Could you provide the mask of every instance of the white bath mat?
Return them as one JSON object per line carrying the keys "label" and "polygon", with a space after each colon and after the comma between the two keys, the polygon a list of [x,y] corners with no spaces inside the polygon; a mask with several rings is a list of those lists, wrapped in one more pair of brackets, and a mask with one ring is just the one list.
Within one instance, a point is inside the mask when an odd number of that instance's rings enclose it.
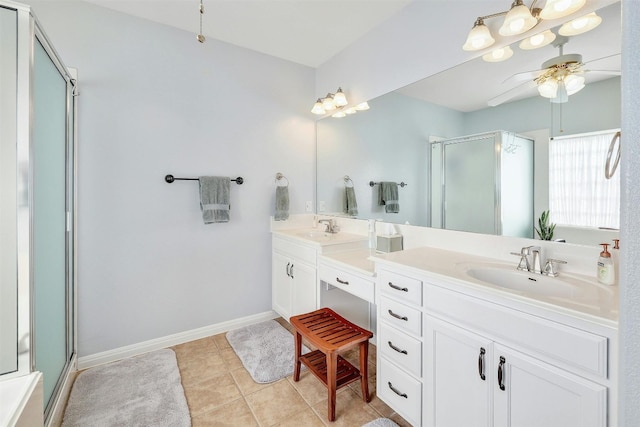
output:
{"label": "white bath mat", "polygon": [[174,427],[191,426],[191,420],[174,352],[169,349],[163,349],[132,358],[89,369],[78,374],[73,386],[63,420],[62,427],[157,426],[170,426]]}
{"label": "white bath mat", "polygon": [[[293,335],[273,319],[228,332],[226,338],[256,383],[271,383],[292,374],[294,366],[295,353]],[[303,345],[303,354],[309,352],[307,348]]]}
{"label": "white bath mat", "polygon": [[372,421],[362,426],[363,427],[400,427],[395,422],[387,418],[379,418],[377,419]]}

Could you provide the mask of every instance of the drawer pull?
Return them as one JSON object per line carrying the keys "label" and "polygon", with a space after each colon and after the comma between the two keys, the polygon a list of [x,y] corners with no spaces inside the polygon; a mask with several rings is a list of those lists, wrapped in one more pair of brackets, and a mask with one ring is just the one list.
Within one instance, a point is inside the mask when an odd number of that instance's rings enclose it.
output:
{"label": "drawer pull", "polygon": [[504,374],[503,369],[504,371],[504,365],[506,362],[505,358],[501,356],[499,360],[500,360],[500,362],[498,368],[498,383],[500,390],[505,390],[504,379]]}
{"label": "drawer pull", "polygon": [[291,277],[290,271],[290,267],[291,263],[289,262],[288,261],[286,269],[286,273],[288,277]]}
{"label": "drawer pull", "polygon": [[405,350],[403,350],[393,345],[394,344],[390,341],[388,341],[388,343],[389,347],[396,351],[396,352],[407,355],[409,353]]}
{"label": "drawer pull", "polygon": [[342,280],[338,277],[336,277],[336,281],[341,284],[345,285],[349,285],[349,281],[344,281]]}
{"label": "drawer pull", "polygon": [[290,276],[293,280],[294,277],[293,272],[294,265],[295,264],[291,263],[290,272]]}
{"label": "drawer pull", "polygon": [[481,380],[485,381],[486,377],[484,372],[485,370],[485,354],[486,350],[484,348],[480,348],[480,351],[478,361],[478,365],[479,375],[481,379]]}
{"label": "drawer pull", "polygon": [[399,316],[401,315],[396,314],[390,309],[389,308],[388,312],[390,315],[396,318],[404,321],[408,321],[408,317],[404,316]]}
{"label": "drawer pull", "polygon": [[388,282],[388,286],[396,290],[402,291],[404,292],[408,292],[408,288],[404,287],[400,287],[395,285],[391,282]]}
{"label": "drawer pull", "polygon": [[409,398],[408,397],[406,393],[401,393],[400,391],[393,387],[392,383],[389,380],[388,385],[388,387],[396,394],[401,397],[405,398]]}

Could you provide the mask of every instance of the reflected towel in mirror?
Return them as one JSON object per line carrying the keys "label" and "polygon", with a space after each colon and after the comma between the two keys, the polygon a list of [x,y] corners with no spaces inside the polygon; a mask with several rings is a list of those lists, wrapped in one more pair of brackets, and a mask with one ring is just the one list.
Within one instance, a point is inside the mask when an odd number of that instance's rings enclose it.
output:
{"label": "reflected towel in mirror", "polygon": [[198,178],[200,193],[200,202],[204,224],[225,222],[229,222],[230,177],[202,176]]}
{"label": "reflected towel in mirror", "polygon": [[345,187],[345,193],[344,212],[351,216],[358,216],[358,209],[354,186],[351,187]]}
{"label": "reflected towel in mirror", "polygon": [[384,205],[386,213],[399,213],[399,200],[398,184],[394,182],[379,182],[379,195],[378,199],[379,205]]}

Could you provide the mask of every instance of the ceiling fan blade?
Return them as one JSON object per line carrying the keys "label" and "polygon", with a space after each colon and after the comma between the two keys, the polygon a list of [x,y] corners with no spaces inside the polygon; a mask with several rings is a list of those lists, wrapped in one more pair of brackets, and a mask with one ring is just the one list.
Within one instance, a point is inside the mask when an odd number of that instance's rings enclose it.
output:
{"label": "ceiling fan blade", "polygon": [[537,86],[536,81],[530,80],[507,91],[495,97],[488,100],[487,104],[492,107],[497,106],[511,99],[521,93],[529,89],[535,88]]}
{"label": "ceiling fan blade", "polygon": [[517,73],[510,76],[501,83],[504,84],[510,81],[514,81],[518,82],[528,80],[533,80],[539,76],[543,71],[544,70],[531,70],[533,71],[529,71]]}
{"label": "ceiling fan blade", "polygon": [[615,76],[619,76],[621,75],[621,71],[619,70],[583,70],[586,72],[597,74],[611,75]]}
{"label": "ceiling fan blade", "polygon": [[602,57],[584,62],[583,64],[590,64],[594,62],[619,56],[622,55],[619,53],[615,53],[617,54],[614,54]]}

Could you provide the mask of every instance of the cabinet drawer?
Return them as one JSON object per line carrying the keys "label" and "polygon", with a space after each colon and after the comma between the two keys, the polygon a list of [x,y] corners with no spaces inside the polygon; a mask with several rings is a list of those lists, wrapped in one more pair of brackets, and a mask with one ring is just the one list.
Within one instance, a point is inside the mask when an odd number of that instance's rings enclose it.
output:
{"label": "cabinet drawer", "polygon": [[374,294],[375,286],[373,280],[367,280],[348,272],[334,267],[321,264],[319,270],[319,276],[320,280],[354,295],[374,304]]}
{"label": "cabinet drawer", "polygon": [[414,335],[420,337],[422,336],[422,313],[417,309],[409,307],[407,305],[385,297],[380,297],[380,319],[394,326],[400,330]]}
{"label": "cabinet drawer", "polygon": [[422,282],[419,280],[387,271],[384,270],[379,272],[377,283],[381,293],[407,302],[418,306],[422,306]]}
{"label": "cabinet drawer", "polygon": [[422,353],[422,344],[420,341],[400,332],[385,324],[381,324],[380,329],[378,332],[380,338],[378,350],[379,352],[398,366],[401,367],[417,377],[421,377]]}
{"label": "cabinet drawer", "polygon": [[[608,351],[608,338],[550,320],[515,310],[496,304],[471,297],[436,286],[428,286],[425,295],[425,308],[431,312],[441,312],[446,318],[457,319],[474,319],[467,325],[482,331],[490,331],[491,337],[526,353],[535,352],[537,357],[568,370],[581,374],[590,373],[607,379]],[[442,312],[444,306],[447,312]]]}
{"label": "cabinet drawer", "polygon": [[308,263],[314,266],[316,265],[316,250],[315,248],[297,244],[281,238],[274,237],[272,240],[272,247],[274,251],[277,251],[286,255]]}
{"label": "cabinet drawer", "polygon": [[421,383],[417,380],[393,365],[393,364],[381,357],[377,375],[377,393],[381,399],[408,421],[415,426],[421,425],[422,392]]}

